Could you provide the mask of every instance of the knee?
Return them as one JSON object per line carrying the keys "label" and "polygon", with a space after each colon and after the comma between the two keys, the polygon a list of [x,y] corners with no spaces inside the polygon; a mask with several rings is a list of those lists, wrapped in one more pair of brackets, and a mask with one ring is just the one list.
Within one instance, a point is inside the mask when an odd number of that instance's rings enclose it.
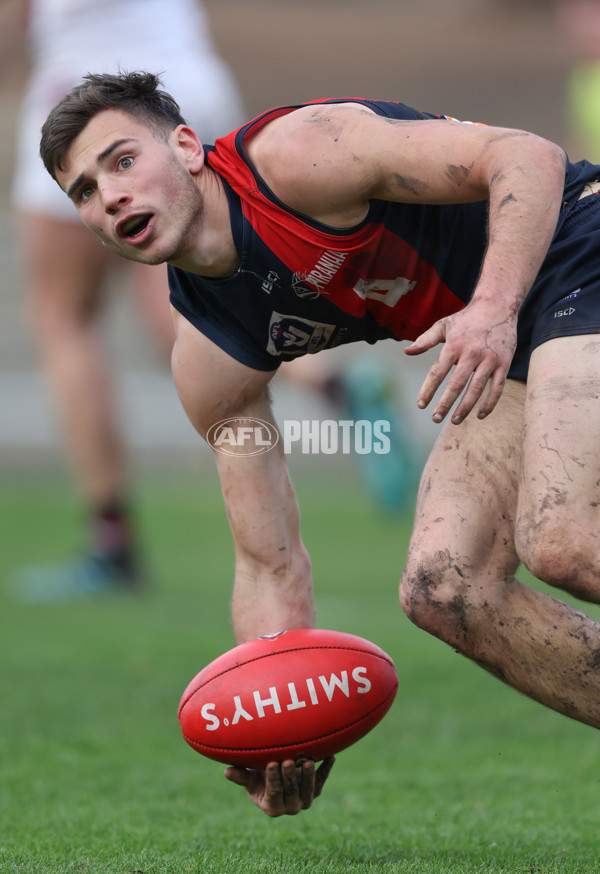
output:
{"label": "knee", "polygon": [[407,616],[414,624],[448,643],[464,650],[465,644],[472,634],[474,601],[472,587],[466,579],[467,575],[458,562],[445,553],[439,553],[436,557],[407,564],[401,580],[399,593],[401,606]]}
{"label": "knee", "polygon": [[549,585],[560,589],[587,601],[598,602],[600,595],[600,571],[592,544],[586,535],[584,526],[577,524],[573,521],[557,520],[549,518],[526,524],[521,519],[516,531],[516,545],[520,560],[533,576]]}

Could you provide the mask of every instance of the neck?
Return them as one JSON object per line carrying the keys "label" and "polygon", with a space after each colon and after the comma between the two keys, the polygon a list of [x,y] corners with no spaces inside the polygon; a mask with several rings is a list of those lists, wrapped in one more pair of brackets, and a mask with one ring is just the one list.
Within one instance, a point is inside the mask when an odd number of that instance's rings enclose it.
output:
{"label": "neck", "polygon": [[189,249],[179,257],[168,262],[172,265],[192,273],[212,278],[225,278],[235,273],[239,265],[239,258],[232,234],[228,199],[221,179],[213,172],[209,171],[205,178],[205,187],[203,199],[204,206],[201,214],[190,230],[190,242]]}

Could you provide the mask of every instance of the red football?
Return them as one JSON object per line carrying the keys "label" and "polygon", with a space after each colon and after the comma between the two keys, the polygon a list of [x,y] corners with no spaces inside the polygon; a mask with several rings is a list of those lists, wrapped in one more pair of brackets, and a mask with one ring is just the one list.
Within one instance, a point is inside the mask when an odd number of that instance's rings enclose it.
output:
{"label": "red football", "polygon": [[184,739],[196,750],[207,757],[228,764],[263,770],[268,762],[309,757],[320,760],[339,752],[360,739],[382,719],[394,700],[398,683],[393,660],[375,644],[354,635],[330,630],[301,629],[265,636],[240,645],[220,656],[201,671],[187,687],[180,702],[178,715]]}

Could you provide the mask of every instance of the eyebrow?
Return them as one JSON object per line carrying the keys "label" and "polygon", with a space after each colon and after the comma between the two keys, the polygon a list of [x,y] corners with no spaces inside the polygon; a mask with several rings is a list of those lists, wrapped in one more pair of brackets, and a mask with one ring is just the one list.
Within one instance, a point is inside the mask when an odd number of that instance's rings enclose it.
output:
{"label": "eyebrow", "polygon": [[[122,145],[129,142],[133,142],[133,138],[129,137],[125,137],[114,141],[97,156],[96,162],[97,166],[101,166],[114,151]],[[87,177],[85,173],[81,173],[66,191],[67,195],[70,199],[78,187],[84,182]]]}

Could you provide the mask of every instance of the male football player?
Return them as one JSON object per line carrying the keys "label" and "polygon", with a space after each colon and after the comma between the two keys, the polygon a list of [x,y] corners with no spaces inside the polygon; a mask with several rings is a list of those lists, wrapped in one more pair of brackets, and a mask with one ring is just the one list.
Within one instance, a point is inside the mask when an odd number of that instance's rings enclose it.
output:
{"label": "male football player", "polygon": [[[422,113],[402,104],[367,100],[330,100],[272,110],[206,148],[152,74],[91,75],[53,110],[44,127],[41,152],[47,168],[75,204],[84,223],[110,248],[126,258],[150,264],[168,262],[176,331],[172,370],[181,401],[200,435],[226,417],[255,417],[274,425],[267,386],[281,361],[342,343],[391,337],[411,341],[404,351],[413,356],[442,343],[416,400],[421,409],[433,402],[433,421],[449,420],[431,453],[423,475],[412,539],[401,582],[400,601],[412,620],[523,693],[575,719],[600,727],[600,627],[585,614],[514,579],[520,562],[544,581],[589,601],[600,601],[600,461],[599,456],[600,394],[600,230],[599,167],[583,162],[572,164],[558,146],[527,132],[472,124]],[[299,511],[282,452],[276,448],[264,454],[215,455],[236,549],[233,619],[237,640],[315,623],[310,560],[300,538]],[[319,793],[332,762],[319,771],[287,762],[260,772],[231,769],[227,772],[267,814],[297,813]]]}

